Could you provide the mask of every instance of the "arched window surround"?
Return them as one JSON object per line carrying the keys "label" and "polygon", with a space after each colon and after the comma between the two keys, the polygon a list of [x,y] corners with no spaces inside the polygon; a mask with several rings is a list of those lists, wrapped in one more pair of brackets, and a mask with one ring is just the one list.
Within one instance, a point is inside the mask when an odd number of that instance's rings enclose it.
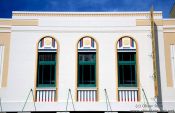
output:
{"label": "arched window surround", "polygon": [[[53,36],[51,36],[47,35],[42,37],[37,41],[36,48],[36,64],[35,62],[36,68],[35,74],[34,93],[34,101],[39,102],[56,102],[58,99],[58,70],[59,72],[58,68],[59,70],[58,66],[59,62],[58,59],[59,61],[58,55],[59,57],[59,44],[56,38]],[[56,53],[55,58],[55,85],[53,86],[43,86],[43,89],[41,86],[41,88],[37,86],[38,72],[38,65],[39,61],[37,60],[39,60],[38,56],[40,51],[38,48],[40,45],[40,41],[44,39],[45,38],[50,38],[55,41],[56,47],[57,48],[53,51],[51,51]],[[50,93],[44,93],[47,94],[52,94],[52,98],[47,95],[46,94],[46,98],[47,96],[49,97],[44,99],[39,95],[38,94],[39,90],[40,92],[44,91],[44,90],[49,92],[50,90]],[[37,99],[40,98],[39,100]],[[44,101],[41,101],[42,100]]]}
{"label": "arched window surround", "polygon": [[119,50],[118,49],[118,44],[120,39],[125,38],[126,38],[126,37],[131,39],[134,40],[135,44],[136,60],[135,58],[136,62],[136,73],[137,77],[136,75],[137,85],[135,86],[138,90],[137,89],[138,93],[137,91],[138,99],[137,101],[140,101],[140,80],[139,71],[139,67],[138,63],[139,65],[138,60],[139,62],[138,58],[139,60],[138,55],[139,54],[138,49],[139,49],[138,46],[137,40],[131,36],[126,35],[124,36],[120,36],[117,40],[115,44],[115,49],[116,47],[115,51],[116,49],[116,84],[117,82],[116,86],[117,90],[116,94],[117,98],[117,101],[122,101],[118,98],[120,98],[119,95],[120,97],[119,92],[120,89],[119,84],[119,80],[118,65],[119,61],[118,60],[118,56],[119,58],[118,54]]}
{"label": "arched window surround", "polygon": [[76,82],[75,87],[76,85],[75,92],[76,92],[75,95],[76,101],[79,101],[78,97],[79,93],[78,90],[79,92],[79,88],[82,89],[80,88],[82,87],[78,87],[78,59],[79,61],[78,56],[79,50],[81,51],[82,53],[81,49],[79,49],[79,44],[80,40],[82,40],[82,39],[87,37],[93,39],[96,44],[95,49],[97,50],[94,51],[93,49],[93,52],[96,52],[96,72],[95,70],[96,76],[96,86],[94,86],[94,90],[92,85],[92,88],[91,86],[92,90],[96,91],[96,100],[93,101],[98,101],[98,94],[99,96],[98,92],[99,94],[98,87],[99,87],[98,84],[98,75],[99,71],[98,66],[99,68],[98,63],[98,44],[97,40],[93,37],[88,35],[85,36],[84,36],[78,39],[78,40],[76,44],[76,79],[75,77],[76,81],[75,79]]}

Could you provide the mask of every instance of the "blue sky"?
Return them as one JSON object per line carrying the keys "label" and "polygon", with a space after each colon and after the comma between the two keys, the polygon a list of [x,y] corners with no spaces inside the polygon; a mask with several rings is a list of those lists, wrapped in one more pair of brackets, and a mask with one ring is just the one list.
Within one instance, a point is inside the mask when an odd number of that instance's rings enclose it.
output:
{"label": "blue sky", "polygon": [[57,11],[59,12],[64,11],[68,12],[66,11],[79,12],[77,11],[83,12],[81,11],[90,12],[94,11],[97,12],[108,12],[131,11],[149,11],[151,6],[153,5],[154,6],[154,10],[159,11],[163,11],[163,17],[168,19],[170,11],[172,7],[175,2],[175,0],[0,0],[0,18],[11,18],[11,15],[12,11]]}

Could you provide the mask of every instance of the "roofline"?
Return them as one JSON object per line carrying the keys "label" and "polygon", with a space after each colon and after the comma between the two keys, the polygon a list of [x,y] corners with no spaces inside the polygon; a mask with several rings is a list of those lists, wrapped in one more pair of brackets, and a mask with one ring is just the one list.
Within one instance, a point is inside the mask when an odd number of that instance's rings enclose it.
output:
{"label": "roofline", "polygon": [[[54,12],[46,11],[43,12],[39,11],[12,11],[12,14],[18,13],[19,14],[27,13],[28,14],[34,14],[32,13],[39,14],[129,14],[136,13],[140,14],[141,13],[146,14],[151,12],[149,11],[127,11],[126,12],[124,11],[125,12],[121,11],[117,12],[119,11],[115,12],[60,12],[52,11]],[[154,11],[154,13],[162,13],[162,11]]]}
{"label": "roofline", "polygon": [[[100,17],[105,16],[148,16],[150,15],[150,11],[138,11],[132,12],[134,11],[130,12],[44,12],[28,11],[13,11],[12,13],[12,17],[15,16],[36,16],[34,17],[39,16],[48,16],[53,17],[68,16],[75,16],[73,17],[79,16],[83,17],[85,16],[89,16],[91,17],[96,16]],[[162,11],[154,11],[154,16],[157,16],[162,17]]]}

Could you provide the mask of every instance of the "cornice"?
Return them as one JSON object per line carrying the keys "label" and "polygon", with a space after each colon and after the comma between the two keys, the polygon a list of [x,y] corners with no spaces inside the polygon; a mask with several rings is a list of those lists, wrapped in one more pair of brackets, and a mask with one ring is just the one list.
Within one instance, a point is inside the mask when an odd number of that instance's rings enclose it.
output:
{"label": "cornice", "polygon": [[[97,16],[99,17],[103,16],[101,17],[106,16],[150,16],[150,12],[33,12],[17,11],[13,11],[13,16],[42,16],[57,17],[63,16],[74,17],[78,16],[85,17],[83,16],[87,17],[86,16],[90,17]],[[154,16],[162,16],[162,12],[160,11],[155,11],[154,14]]]}

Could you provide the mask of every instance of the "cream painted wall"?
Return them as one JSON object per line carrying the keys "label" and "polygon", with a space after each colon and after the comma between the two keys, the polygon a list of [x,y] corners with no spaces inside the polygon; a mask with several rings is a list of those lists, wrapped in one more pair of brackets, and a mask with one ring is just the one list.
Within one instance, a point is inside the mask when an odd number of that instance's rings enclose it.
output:
{"label": "cream painted wall", "polygon": [[[75,101],[76,73],[76,45],[78,41],[81,37],[88,36],[92,36],[97,42],[99,46],[99,89],[99,102],[93,103],[85,103],[75,102],[75,104],[76,110],[84,110],[97,111],[95,110],[106,111],[105,95],[104,90],[106,88],[112,108],[115,111],[146,110],[149,108],[136,108],[137,105],[146,103],[146,101],[142,91],[141,92],[141,102],[135,103],[125,103],[117,102],[116,93],[117,92],[116,85],[117,74],[116,69],[116,44],[118,39],[124,36],[129,36],[134,38],[137,43],[138,53],[138,70],[140,78],[140,84],[141,88],[143,88],[150,103],[154,105],[156,103],[153,101],[154,95],[154,84],[152,76],[153,73],[152,58],[150,55],[152,50],[151,43],[151,38],[147,37],[150,35],[150,26],[137,26],[133,21],[139,17],[132,17],[132,19],[125,17],[125,19],[109,17],[106,21],[103,17],[97,17],[89,18],[94,22],[98,22],[93,26],[92,22],[88,27],[86,22],[83,17],[69,17],[65,22],[63,17],[58,21],[63,21],[62,26],[51,26],[58,20],[45,17],[42,17],[41,22],[39,19],[39,26],[12,26],[11,42],[10,49],[10,59],[9,72],[8,87],[4,89],[0,89],[0,95],[2,99],[3,103],[3,108],[5,111],[10,110],[20,111],[31,88],[34,89],[34,82],[36,74],[36,55],[37,43],[42,37],[47,36],[53,36],[59,43],[58,67],[59,73],[59,78],[57,79],[58,83],[58,102],[50,103],[36,103],[37,110],[42,110],[65,111],[66,103],[67,96],[69,87],[71,89],[74,100]],[[34,110],[32,102],[32,96],[30,96],[29,101],[26,106],[25,110],[28,111]],[[77,26],[70,22],[67,27],[64,23],[65,23],[72,20],[80,21],[81,25]],[[70,102],[68,110],[73,110]],[[108,24],[108,20],[111,20],[110,24]],[[98,21],[98,18],[102,20],[104,21]],[[106,22],[104,27],[103,22]],[[122,26],[118,25],[120,22]],[[161,29],[159,26],[157,30]],[[26,18],[25,16],[20,18]],[[115,24],[111,24],[113,21]],[[161,32],[159,36],[162,36]],[[156,107],[151,109],[157,109]]]}

